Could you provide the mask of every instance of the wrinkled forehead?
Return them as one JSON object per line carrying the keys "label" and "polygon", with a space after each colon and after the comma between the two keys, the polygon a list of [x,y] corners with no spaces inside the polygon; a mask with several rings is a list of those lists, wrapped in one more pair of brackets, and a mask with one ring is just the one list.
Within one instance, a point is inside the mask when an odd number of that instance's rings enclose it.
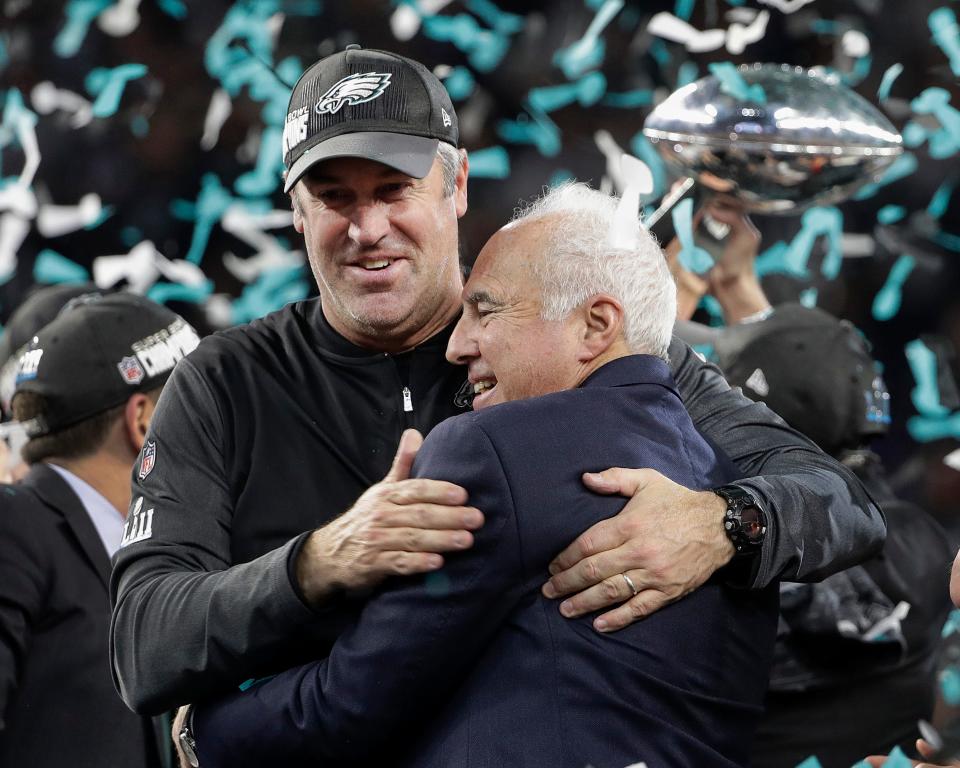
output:
{"label": "wrinkled forehead", "polygon": [[533,223],[521,223],[511,224],[497,231],[484,246],[473,266],[465,290],[465,297],[473,291],[495,292],[506,297],[537,290],[537,282],[535,278],[535,268],[542,260],[543,248],[538,227]]}

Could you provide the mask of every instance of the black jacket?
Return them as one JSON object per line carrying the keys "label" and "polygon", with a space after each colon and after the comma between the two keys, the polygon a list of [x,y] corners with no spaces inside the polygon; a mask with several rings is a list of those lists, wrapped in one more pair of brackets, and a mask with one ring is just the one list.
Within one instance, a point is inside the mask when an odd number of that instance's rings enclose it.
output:
{"label": "black jacket", "polygon": [[34,466],[20,486],[0,485],[0,766],[43,768],[119,766],[130,768],[158,766],[158,739],[163,738],[150,720],[129,711],[114,689],[110,674],[107,643],[110,614],[108,592],[110,564],[107,552],[80,500],[56,471],[42,463]]}

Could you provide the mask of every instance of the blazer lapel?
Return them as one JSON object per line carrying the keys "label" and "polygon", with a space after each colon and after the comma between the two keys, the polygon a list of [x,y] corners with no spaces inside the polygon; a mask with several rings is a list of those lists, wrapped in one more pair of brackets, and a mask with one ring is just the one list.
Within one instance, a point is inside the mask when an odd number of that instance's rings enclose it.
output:
{"label": "blazer lapel", "polygon": [[62,514],[77,540],[82,551],[102,581],[105,588],[109,588],[109,580],[111,567],[109,557],[88,513],[80,500],[66,482],[54,470],[41,462],[33,466],[23,483],[28,486],[50,507]]}

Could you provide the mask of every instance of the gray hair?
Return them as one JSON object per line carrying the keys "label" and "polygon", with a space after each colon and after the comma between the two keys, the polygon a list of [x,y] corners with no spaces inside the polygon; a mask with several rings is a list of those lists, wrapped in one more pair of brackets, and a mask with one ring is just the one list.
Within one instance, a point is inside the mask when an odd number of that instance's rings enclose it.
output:
{"label": "gray hair", "polygon": [[543,305],[541,315],[547,321],[561,320],[593,295],[603,293],[617,299],[624,308],[624,338],[631,352],[653,355],[666,360],[676,313],[676,287],[661,249],[650,234],[642,229],[634,247],[629,249],[613,248],[608,241],[614,223],[618,199],[595,190],[583,183],[568,182],[546,191],[543,196],[514,213],[512,223],[526,223],[550,217],[551,222],[544,240],[544,258],[533,261],[533,270],[541,284]]}
{"label": "gray hair", "polygon": [[446,142],[440,140],[437,150],[437,155],[442,167],[442,189],[444,197],[449,197],[454,193],[456,186],[456,179],[463,163],[463,156],[457,148]]}

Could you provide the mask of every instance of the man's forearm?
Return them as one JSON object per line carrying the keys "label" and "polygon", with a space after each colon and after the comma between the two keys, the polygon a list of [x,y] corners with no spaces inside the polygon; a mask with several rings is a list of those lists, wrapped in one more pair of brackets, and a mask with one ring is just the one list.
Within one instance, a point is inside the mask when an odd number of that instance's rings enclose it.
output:
{"label": "man's forearm", "polygon": [[273,663],[275,670],[290,665],[288,660],[275,658],[280,650],[291,643],[291,636],[317,618],[296,595],[288,574],[288,560],[296,540],[256,560],[223,571],[195,573],[159,554],[140,558],[115,571],[112,584],[115,606],[111,628],[110,648],[115,683],[127,705],[140,713],[156,714],[222,690],[228,690],[248,678],[258,676]]}
{"label": "man's forearm", "polygon": [[852,473],[818,449],[812,442],[788,426],[765,406],[745,398],[740,391],[731,389],[715,366],[700,362],[686,344],[676,341],[670,346],[671,367],[685,403],[698,429],[733,460],[745,480],[737,482],[758,495],[768,514],[768,529],[759,564],[749,586],[762,587],[777,579],[800,581],[819,579],[872,555],[881,546],[886,530],[881,512]]}

